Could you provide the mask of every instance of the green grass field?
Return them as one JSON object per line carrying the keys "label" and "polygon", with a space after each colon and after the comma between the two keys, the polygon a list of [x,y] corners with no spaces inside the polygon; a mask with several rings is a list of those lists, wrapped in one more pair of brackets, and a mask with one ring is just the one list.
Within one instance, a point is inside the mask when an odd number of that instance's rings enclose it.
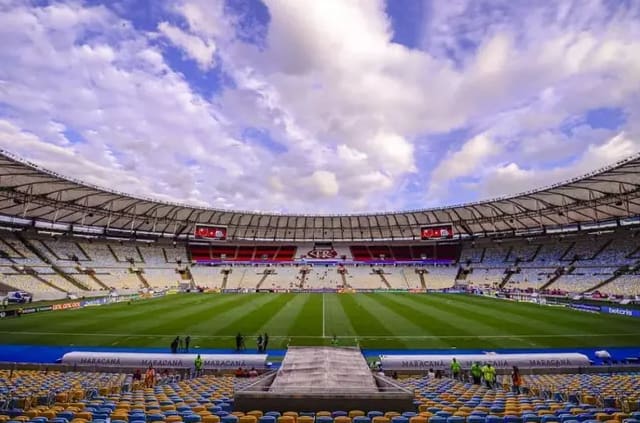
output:
{"label": "green grass field", "polygon": [[253,348],[256,334],[267,331],[270,336],[270,349],[294,345],[328,345],[333,335],[339,336],[340,345],[355,345],[356,341],[365,348],[487,348],[607,347],[640,345],[640,322],[635,318],[612,315],[597,315],[561,308],[456,294],[416,294],[394,293],[356,294],[184,294],[143,301],[69,311],[48,312],[0,320],[0,344],[167,347],[176,335],[193,337],[192,345],[204,348],[233,348],[235,333],[240,332],[248,337],[247,347]]}

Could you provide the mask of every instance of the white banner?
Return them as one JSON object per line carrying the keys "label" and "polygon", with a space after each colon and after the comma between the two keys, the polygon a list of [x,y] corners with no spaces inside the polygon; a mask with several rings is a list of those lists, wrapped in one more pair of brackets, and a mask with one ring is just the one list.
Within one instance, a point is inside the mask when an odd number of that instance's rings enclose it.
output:
{"label": "white banner", "polygon": [[[156,368],[169,368],[176,369],[193,368],[197,354],[146,353],[104,352],[83,352],[75,351],[65,354],[62,358],[62,364],[82,366],[115,367],[147,369],[150,365]],[[267,354],[201,354],[204,369],[217,370],[224,370],[241,368],[246,369],[254,368],[259,369],[265,368],[267,360]]]}
{"label": "white banner", "polygon": [[508,369],[515,365],[522,369],[541,368],[585,367],[590,365],[589,357],[578,353],[534,353],[528,354],[477,354],[423,355],[381,355],[380,360],[383,370],[387,371],[414,370],[426,371],[430,369],[439,370],[449,370],[453,357],[460,363],[463,369],[469,369],[474,362],[485,363],[490,363],[497,369]]}

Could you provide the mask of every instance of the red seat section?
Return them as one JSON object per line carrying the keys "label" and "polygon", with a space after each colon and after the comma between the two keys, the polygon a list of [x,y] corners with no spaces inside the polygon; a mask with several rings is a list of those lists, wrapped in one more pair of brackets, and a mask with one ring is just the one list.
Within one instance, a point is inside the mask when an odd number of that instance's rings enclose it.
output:
{"label": "red seat section", "polygon": [[236,260],[239,261],[249,261],[254,260],[255,247],[251,246],[239,246],[237,252]]}
{"label": "red seat section", "polygon": [[210,248],[207,246],[191,246],[190,251],[192,259],[192,260],[197,261],[204,261],[211,260]]}
{"label": "red seat section", "polygon": [[290,261],[294,260],[297,251],[297,247],[295,246],[281,246],[276,254],[274,258],[275,261]]}
{"label": "red seat section", "polygon": [[226,260],[235,260],[237,248],[236,246],[220,245],[211,246],[211,255],[214,260],[219,260],[224,258]]}
{"label": "red seat section", "polygon": [[391,260],[394,258],[391,253],[391,251],[389,247],[384,245],[373,245],[368,247],[370,253],[371,254],[369,255],[375,259],[379,259],[383,256],[385,260]]}
{"label": "red seat section", "polygon": [[369,261],[373,259],[371,255],[367,246],[350,246],[350,250],[354,261]]}

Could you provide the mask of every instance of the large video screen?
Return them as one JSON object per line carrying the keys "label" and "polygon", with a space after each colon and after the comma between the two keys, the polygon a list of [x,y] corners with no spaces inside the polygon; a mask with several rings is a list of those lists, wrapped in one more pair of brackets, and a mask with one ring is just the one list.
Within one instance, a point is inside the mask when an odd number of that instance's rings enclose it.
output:
{"label": "large video screen", "polygon": [[421,227],[421,240],[440,239],[448,239],[453,238],[453,225],[435,225],[437,226]]}
{"label": "large video screen", "polygon": [[201,224],[196,224],[194,234],[195,238],[201,239],[222,240],[227,240],[227,227],[205,225]]}

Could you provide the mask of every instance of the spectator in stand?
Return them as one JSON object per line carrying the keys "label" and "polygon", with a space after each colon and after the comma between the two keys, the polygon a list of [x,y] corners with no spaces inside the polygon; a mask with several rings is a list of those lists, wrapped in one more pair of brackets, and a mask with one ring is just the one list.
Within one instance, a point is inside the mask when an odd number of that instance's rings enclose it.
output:
{"label": "spectator in stand", "polygon": [[522,394],[521,390],[522,382],[523,382],[522,377],[517,366],[513,366],[512,373],[511,372],[512,385],[512,389],[515,394]]}
{"label": "spectator in stand", "polygon": [[435,374],[433,368],[430,368],[428,371],[428,378],[433,379],[431,378],[435,378]]}
{"label": "spectator in stand", "polygon": [[138,381],[138,382],[142,380],[142,375],[140,369],[136,369],[133,375],[133,381]]}
{"label": "spectator in stand", "polygon": [[257,377],[258,375],[258,373],[254,366],[249,372],[249,377]]}
{"label": "spectator in stand", "polygon": [[145,377],[145,387],[148,388],[152,388],[155,386],[156,382],[156,374],[155,369],[151,366],[150,365],[146,372]]}

